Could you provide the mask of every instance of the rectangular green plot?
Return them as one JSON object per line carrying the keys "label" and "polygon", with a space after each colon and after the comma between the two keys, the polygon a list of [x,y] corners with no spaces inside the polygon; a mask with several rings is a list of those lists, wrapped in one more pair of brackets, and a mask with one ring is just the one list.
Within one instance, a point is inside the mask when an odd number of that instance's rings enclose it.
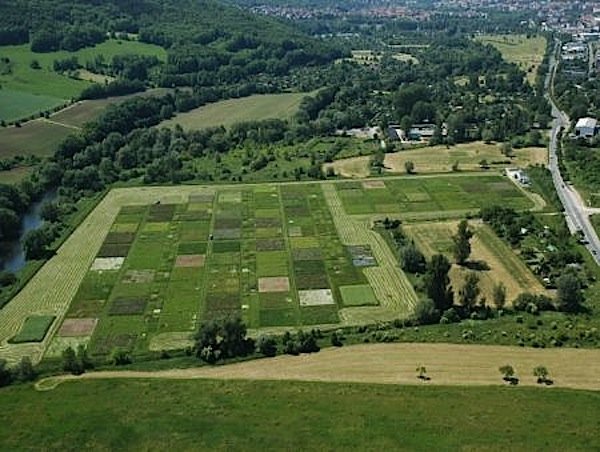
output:
{"label": "rectangular green plot", "polygon": [[129,222],[115,222],[111,227],[110,232],[123,233],[135,233],[139,227],[139,223],[137,219],[135,221]]}
{"label": "rectangular green plot", "polygon": [[159,331],[186,331],[194,329],[196,322],[200,305],[201,292],[200,288],[187,282],[170,282],[167,288],[161,310],[159,320]]}
{"label": "rectangular green plot", "polygon": [[222,252],[218,253],[213,253],[210,259],[210,266],[216,265],[221,266],[239,266],[241,257],[239,252]]}
{"label": "rectangular green plot", "polygon": [[256,257],[257,271],[258,277],[279,276],[283,276],[288,275],[288,264],[287,253],[284,251],[270,251],[268,252],[258,252]]}
{"label": "rectangular green plot", "polygon": [[177,254],[180,255],[206,254],[207,250],[207,242],[179,242],[177,249]]}
{"label": "rectangular green plot", "polygon": [[271,238],[280,237],[283,235],[282,228],[278,227],[280,228],[256,228],[255,233],[256,238]]}
{"label": "rectangular green plot", "polygon": [[213,247],[212,251],[215,253],[219,253],[240,252],[241,246],[239,241],[213,241]]}
{"label": "rectangular green plot", "polygon": [[144,233],[159,232],[165,232],[169,231],[170,226],[170,222],[150,222],[145,224],[142,228],[142,232]]}
{"label": "rectangular green plot", "polygon": [[278,206],[274,208],[259,208],[255,209],[254,214],[255,218],[279,218],[281,214],[279,207]]}
{"label": "rectangular green plot", "polygon": [[128,268],[135,269],[157,269],[162,267],[168,260],[169,250],[163,240],[153,242],[136,242],[129,251],[125,264]]}
{"label": "rectangular green plot", "polygon": [[335,324],[340,322],[337,306],[333,305],[327,305],[325,306],[308,306],[300,308],[300,317],[302,325]]}
{"label": "rectangular green plot", "polygon": [[354,285],[352,286],[343,286],[339,287],[340,292],[343,304],[347,307],[356,306],[378,305],[379,304],[373,290],[370,285]]}
{"label": "rectangular green plot", "polygon": [[85,276],[81,283],[75,296],[74,300],[103,300],[107,299],[118,280],[119,272],[115,271],[105,271],[101,272],[93,271],[89,271]]}
{"label": "rectangular green plot", "polygon": [[254,193],[254,203],[256,209],[278,209],[280,204],[280,200],[277,193]]}
{"label": "rectangular green plot", "polygon": [[293,308],[296,304],[290,292],[281,292],[277,293],[260,293],[258,297],[260,306],[260,309],[274,309],[289,308]]}
{"label": "rectangular green plot", "polygon": [[129,351],[133,351],[139,337],[146,332],[146,324],[144,320],[144,316],[138,315],[134,315],[128,316],[124,315],[122,316],[109,316],[101,318],[95,330],[89,345],[89,350],[92,355],[107,355],[117,348]]}
{"label": "rectangular green plot", "polygon": [[83,299],[81,300],[75,300],[70,304],[69,309],[66,316],[68,318],[96,318],[100,316],[104,309],[105,303],[106,305],[106,300],[100,299]]}
{"label": "rectangular green plot", "polygon": [[290,237],[290,242],[292,249],[299,249],[316,248],[320,248],[319,240],[315,237]]}
{"label": "rectangular green plot", "polygon": [[32,342],[40,342],[43,340],[55,319],[55,316],[49,315],[33,315],[26,318],[18,333],[7,342],[14,344]]}
{"label": "rectangular green plot", "polygon": [[298,325],[299,321],[298,320],[297,309],[293,307],[285,307],[287,308],[271,309],[261,309],[259,313],[259,321],[261,327],[290,326]]}
{"label": "rectangular green plot", "polygon": [[184,242],[205,241],[207,240],[209,235],[210,223],[207,221],[191,221],[189,222],[180,222],[178,226],[179,235],[179,239]]}
{"label": "rectangular green plot", "polygon": [[192,284],[198,285],[202,281],[203,273],[206,269],[194,267],[174,267],[170,273],[170,281],[188,281]]}

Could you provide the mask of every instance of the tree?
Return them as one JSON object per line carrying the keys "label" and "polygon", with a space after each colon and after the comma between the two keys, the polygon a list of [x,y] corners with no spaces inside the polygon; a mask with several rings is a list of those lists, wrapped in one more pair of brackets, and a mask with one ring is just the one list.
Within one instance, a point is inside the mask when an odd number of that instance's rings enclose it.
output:
{"label": "tree", "polygon": [[417,322],[424,325],[429,324],[437,323],[439,321],[440,315],[434,303],[431,299],[426,298],[418,301],[414,311],[414,317]]}
{"label": "tree", "polygon": [[45,258],[48,252],[47,247],[51,244],[52,239],[46,228],[41,228],[29,231],[25,236],[23,242],[23,246],[27,260],[41,259]]}
{"label": "tree", "polygon": [[502,309],[505,305],[506,301],[506,289],[505,285],[501,281],[493,286],[493,292],[492,294],[494,304],[498,310]]}
{"label": "tree", "polygon": [[84,371],[93,368],[93,364],[89,356],[87,351],[87,347],[83,344],[79,344],[77,348],[77,352],[76,356],[81,369]]}
{"label": "tree", "polygon": [[428,296],[434,303],[436,308],[442,312],[446,310],[452,306],[454,294],[450,283],[449,272],[451,268],[451,264],[444,255],[439,254],[433,256],[428,266],[424,281],[426,290]]}
{"label": "tree", "polygon": [[[127,350],[122,348],[115,348],[111,354],[111,363],[116,366],[126,365],[132,362],[131,356]],[[80,363],[78,363],[80,366],[81,369]]]}
{"label": "tree", "polygon": [[412,241],[403,247],[399,250],[403,269],[404,270],[411,273],[423,273],[426,268],[426,261],[425,257],[416,246]]}
{"label": "tree", "polygon": [[406,161],[404,165],[405,166],[405,170],[407,174],[413,174],[415,169],[415,166],[413,162],[411,161]]}
{"label": "tree", "polygon": [[579,279],[574,275],[570,273],[566,273],[557,278],[556,282],[557,290],[557,301],[560,310],[567,312],[575,312],[579,311],[584,300],[584,298]]}
{"label": "tree", "polygon": [[466,276],[464,285],[459,292],[459,296],[461,303],[466,309],[470,311],[476,306],[478,297],[480,293],[479,282],[479,276],[474,272],[469,272]]}
{"label": "tree", "polygon": [[36,378],[37,374],[34,368],[30,358],[27,356],[23,356],[16,368],[16,377],[18,381],[27,382],[32,381]]}
{"label": "tree", "polygon": [[265,335],[261,335],[257,341],[257,350],[262,354],[266,356],[271,357],[275,356],[277,352],[277,347],[276,340],[272,337]]}
{"label": "tree", "polygon": [[51,202],[46,202],[42,205],[40,214],[42,219],[49,222],[55,222],[59,220],[60,214],[60,208],[57,203]]}
{"label": "tree", "polygon": [[422,365],[418,365],[416,369],[417,374],[417,378],[423,381],[429,381],[431,378],[427,375],[427,371],[425,366],[421,364]]}
{"label": "tree", "polygon": [[6,386],[10,384],[12,382],[13,378],[10,368],[8,368],[6,360],[0,359],[0,387]]}
{"label": "tree", "polygon": [[471,253],[471,246],[470,241],[474,234],[469,228],[467,220],[462,220],[458,226],[458,230],[456,235],[452,237],[454,244],[453,253],[457,263],[460,265],[464,265]]}
{"label": "tree", "polygon": [[454,172],[458,172],[459,170],[459,163],[460,162],[456,161],[452,164],[451,169]]}
{"label": "tree", "polygon": [[537,383],[540,384],[551,384],[552,381],[549,377],[549,373],[548,369],[544,366],[539,366],[535,367],[533,371],[533,376],[537,377]]}
{"label": "tree", "polygon": [[230,358],[238,356],[245,356],[254,351],[255,345],[253,340],[246,337],[247,331],[246,326],[239,317],[233,317],[206,322],[201,325],[196,336],[196,355],[201,359],[210,363],[221,359]]}
{"label": "tree", "polygon": [[503,142],[500,147],[501,153],[507,157],[511,157],[512,155],[513,150],[512,145],[510,142]]}
{"label": "tree", "polygon": [[518,384],[519,380],[518,377],[516,377],[514,368],[510,365],[506,364],[508,365],[500,366],[499,370],[503,375],[503,380],[509,382],[509,383],[514,385]]}
{"label": "tree", "polygon": [[334,331],[331,336],[331,345],[335,347],[342,347],[343,345],[343,333],[340,331]]}
{"label": "tree", "polygon": [[64,371],[72,373],[74,375],[79,375],[84,372],[79,362],[76,355],[75,350],[71,347],[67,347],[62,354],[62,366]]}

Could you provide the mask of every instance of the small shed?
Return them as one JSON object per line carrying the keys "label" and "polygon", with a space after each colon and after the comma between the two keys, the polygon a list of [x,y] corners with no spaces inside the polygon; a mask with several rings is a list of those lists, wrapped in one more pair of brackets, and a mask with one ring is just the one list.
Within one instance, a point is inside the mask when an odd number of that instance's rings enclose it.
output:
{"label": "small shed", "polygon": [[581,118],[577,121],[575,128],[575,133],[577,137],[591,138],[596,135],[597,124],[597,120],[589,117]]}

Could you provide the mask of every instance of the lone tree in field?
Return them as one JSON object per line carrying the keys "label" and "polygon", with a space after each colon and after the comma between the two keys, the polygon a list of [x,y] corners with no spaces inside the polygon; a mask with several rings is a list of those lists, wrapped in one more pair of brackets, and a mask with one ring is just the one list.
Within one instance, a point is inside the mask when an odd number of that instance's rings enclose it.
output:
{"label": "lone tree in field", "polygon": [[544,366],[541,366],[541,365],[534,368],[533,373],[534,376],[537,377],[537,383],[540,384],[551,384],[553,383],[552,379],[549,378],[549,373],[548,369]]}
{"label": "lone tree in field", "polygon": [[503,380],[508,382],[512,385],[514,385],[518,384],[519,380],[517,376],[515,375],[515,371],[513,367],[512,366],[507,364],[507,365],[502,366],[498,369],[503,375]]}
{"label": "lone tree in field", "polygon": [[505,285],[501,281],[493,286],[493,302],[497,309],[503,309],[506,303],[506,289]]}
{"label": "lone tree in field", "polygon": [[580,282],[576,276],[569,273],[565,273],[556,279],[557,293],[557,300],[560,311],[575,312],[579,311],[584,300]]}
{"label": "lone tree in field", "polygon": [[472,311],[475,306],[477,305],[477,301],[480,294],[479,282],[480,278],[475,272],[469,272],[466,276],[464,284],[462,288],[459,292],[459,298],[461,303],[468,311]]}
{"label": "lone tree in field", "polygon": [[458,230],[456,235],[452,237],[454,244],[453,252],[456,262],[460,265],[464,265],[468,259],[471,253],[471,245],[470,241],[473,236],[473,231],[469,229],[469,226],[467,220],[462,220],[458,226]]}
{"label": "lone tree in field", "polygon": [[444,255],[439,254],[433,256],[428,266],[424,281],[428,297],[434,302],[436,308],[441,312],[445,311],[453,305],[454,295],[452,288],[450,284],[449,272],[451,268],[451,264]]}
{"label": "lone tree in field", "polygon": [[196,355],[201,359],[209,363],[213,363],[220,359],[231,358],[239,356],[246,356],[254,351],[254,341],[246,337],[247,331],[246,326],[239,317],[222,319],[210,321],[202,324],[196,336]]}
{"label": "lone tree in field", "polygon": [[405,170],[407,174],[413,174],[415,169],[415,166],[413,162],[411,161],[406,161],[404,165],[405,166]]}
{"label": "lone tree in field", "polygon": [[423,365],[419,365],[416,369],[417,374],[417,378],[424,381],[429,381],[431,378],[427,375],[427,371],[425,366]]}

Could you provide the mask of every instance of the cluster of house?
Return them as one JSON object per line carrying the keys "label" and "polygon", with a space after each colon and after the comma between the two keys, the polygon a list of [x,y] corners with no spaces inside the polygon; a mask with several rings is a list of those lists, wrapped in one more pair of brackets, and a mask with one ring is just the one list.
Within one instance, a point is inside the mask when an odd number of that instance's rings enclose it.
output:
{"label": "cluster of house", "polygon": [[595,136],[598,131],[598,121],[594,118],[588,117],[578,119],[576,124],[574,133],[575,137],[591,138]]}
{"label": "cluster of house", "polygon": [[[403,130],[400,125],[389,125],[387,131],[387,136],[391,141],[412,142],[427,142],[431,140],[435,134],[436,126],[435,124],[427,123],[415,124],[407,131]],[[447,129],[445,124],[443,124],[441,130],[442,137],[447,135]]]}

